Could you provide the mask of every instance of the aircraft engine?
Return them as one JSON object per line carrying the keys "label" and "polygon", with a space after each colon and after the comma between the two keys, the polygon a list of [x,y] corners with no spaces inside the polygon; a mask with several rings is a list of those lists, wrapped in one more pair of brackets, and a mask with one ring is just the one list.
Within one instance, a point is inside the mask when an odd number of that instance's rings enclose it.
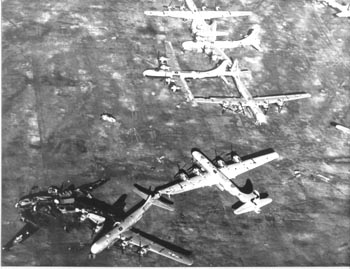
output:
{"label": "aircraft engine", "polygon": [[283,101],[277,101],[276,104],[278,108],[278,112],[281,113],[282,109],[283,109],[284,103]]}
{"label": "aircraft engine", "polygon": [[195,166],[195,168],[194,166],[192,170],[193,172],[196,176],[198,176],[202,174],[202,173],[201,169],[199,167]]}
{"label": "aircraft engine", "polygon": [[221,168],[225,167],[226,166],[226,162],[220,158],[219,159],[218,158],[216,162],[218,167]]}
{"label": "aircraft engine", "polygon": [[232,155],[232,157],[231,157],[233,162],[235,163],[239,163],[242,162],[241,158],[237,155]]}
{"label": "aircraft engine", "polygon": [[123,240],[120,244],[121,248],[124,249],[129,245],[129,242],[127,240]]}
{"label": "aircraft engine", "polygon": [[269,108],[269,104],[266,102],[264,103],[263,103],[262,107],[264,111],[265,115],[267,113]]}
{"label": "aircraft engine", "polygon": [[179,172],[179,177],[182,181],[186,181],[189,180],[189,177],[186,173],[182,172],[180,174]]}
{"label": "aircraft engine", "polygon": [[137,250],[138,253],[141,257],[145,255],[149,251],[149,247],[147,246],[142,246],[144,247],[139,247],[138,252]]}

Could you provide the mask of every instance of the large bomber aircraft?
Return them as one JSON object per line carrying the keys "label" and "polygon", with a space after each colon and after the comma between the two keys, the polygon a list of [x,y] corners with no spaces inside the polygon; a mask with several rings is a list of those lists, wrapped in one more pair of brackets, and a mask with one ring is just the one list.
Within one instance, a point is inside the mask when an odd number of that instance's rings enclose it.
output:
{"label": "large bomber aircraft", "polygon": [[[178,174],[178,179],[162,186],[157,187],[156,190],[159,194],[169,195],[173,195],[186,192],[204,187],[216,186],[219,190],[228,192],[240,200],[233,206],[235,214],[241,214],[253,211],[257,213],[260,213],[260,208],[272,202],[272,199],[267,197],[267,194],[259,194],[255,189],[254,191],[250,180],[248,180],[243,188],[238,187],[233,181],[237,176],[269,162],[280,157],[277,153],[272,150],[268,150],[256,157],[247,157],[242,159],[231,150],[231,161],[225,161],[220,157],[216,157],[213,161],[209,160],[206,156],[197,149],[192,149],[192,156],[195,162],[195,166],[193,166],[191,174],[185,170],[181,169]],[[149,194],[146,189],[138,185],[134,185],[138,190],[147,194]]]}
{"label": "large bomber aircraft", "polygon": [[[47,191],[40,191],[36,193],[32,193],[23,197],[14,206],[20,210],[20,220],[25,222],[25,226],[6,244],[1,248],[4,250],[10,250],[15,245],[23,242],[42,227],[44,227],[46,220],[50,217],[61,218],[64,213],[66,213],[66,205],[71,203],[71,201],[78,197],[87,197],[90,199],[94,198],[90,192],[99,187],[108,181],[110,179],[103,178],[92,183],[82,185],[76,188],[72,185],[66,187],[62,184],[60,188],[53,186],[49,187]],[[64,224],[65,231],[71,223],[67,224]]]}
{"label": "large bomber aircraft", "polygon": [[[106,244],[111,245],[117,242],[124,249],[128,246],[132,246],[137,247],[137,252],[141,257],[150,251],[176,261],[190,266],[194,262],[186,255],[170,249],[169,245],[178,249],[180,248],[153,236],[145,233],[131,226],[139,220],[150,205],[154,204],[172,211],[173,209],[170,203],[162,196],[158,201],[159,195],[150,196],[146,201],[141,202],[125,213],[124,211],[126,195],[121,196],[112,206],[93,197],[91,192],[109,180],[104,178],[95,182],[75,188],[73,184],[65,188],[64,187],[58,188],[54,186],[49,187],[47,191],[43,191],[24,196],[16,203],[16,207],[21,210],[21,220],[27,224],[6,244],[1,248],[4,250],[9,250],[15,245],[23,242],[35,232],[41,228],[47,226],[48,216],[52,216],[58,221],[62,220],[65,215],[73,216],[81,222],[87,221],[94,234],[96,234],[91,250],[90,257],[102,250]],[[64,223],[65,230],[68,231],[68,225],[74,225],[74,222]],[[112,233],[112,237],[107,237]]]}
{"label": "large bomber aircraft", "polygon": [[[226,76],[233,76],[232,72],[235,70],[231,68],[232,62],[228,57],[224,59],[213,69],[206,71],[182,71],[179,69],[171,70],[171,63],[172,63],[179,68],[171,42],[167,41],[165,42],[166,50],[171,52],[169,58],[165,57],[158,57],[158,68],[145,70],[143,73],[143,76],[153,78],[158,78],[165,81],[166,84],[168,84],[170,89],[174,92],[178,91],[181,87],[176,84],[176,79],[180,79],[180,81],[185,81],[189,79],[219,78],[221,78],[227,85],[228,83]],[[240,70],[240,72],[244,72],[247,70]]]}
{"label": "large bomber aircraft", "polygon": [[[253,97],[247,89],[242,82],[240,78],[240,70],[238,67],[238,62],[239,61],[235,60],[232,67],[234,69],[231,73],[237,88],[241,96],[242,97],[225,96],[211,97],[194,97],[194,101],[197,103],[202,103],[217,104],[221,106],[224,112],[225,110],[229,110],[234,113],[238,113],[246,115],[251,118],[255,118],[257,125],[266,124],[267,122],[266,114],[271,104],[275,104],[279,107],[279,112],[281,111],[285,102],[299,99],[308,98],[312,96],[308,93],[301,93],[291,94],[275,95],[267,96]],[[264,109],[263,111],[261,107]]]}
{"label": "large bomber aircraft", "polygon": [[258,37],[260,30],[260,25],[253,25],[248,31],[246,35],[242,39],[234,41],[219,41],[215,38],[212,40],[202,40],[186,41],[182,43],[182,49],[185,51],[189,51],[202,52],[210,56],[219,56],[215,54],[217,48],[222,50],[227,49],[232,49],[242,47],[248,47],[250,46],[257,50],[257,51],[262,52],[262,48],[260,46],[260,41]]}
{"label": "large bomber aircraft", "polygon": [[350,17],[350,4],[344,5],[340,4],[334,0],[318,0],[316,1],[324,3],[333,8],[339,11],[339,12],[335,14],[338,17]]}
{"label": "large bomber aircraft", "polygon": [[[94,259],[97,254],[110,247],[116,244],[120,245],[124,249],[128,246],[136,246],[139,255],[143,256],[149,251],[156,253],[165,257],[190,266],[194,261],[186,255],[173,250],[166,246],[167,245],[171,244],[160,239],[155,240],[155,237],[147,234],[133,227],[142,217],[145,212],[153,205],[172,211],[174,210],[172,203],[157,193],[153,193],[137,204],[127,212],[124,212],[125,202],[126,195],[120,197],[116,203],[112,207],[104,203],[93,203],[92,205],[93,211],[99,215],[105,216],[106,220],[103,227],[94,240],[94,242],[91,247],[89,257]],[[83,207],[83,212],[86,218],[95,223],[94,219],[89,216],[89,210]]]}
{"label": "large bomber aircraft", "polygon": [[144,14],[150,16],[157,16],[166,17],[179,18],[188,20],[192,20],[191,27],[191,32],[194,38],[198,37],[198,36],[206,38],[206,37],[211,38],[213,34],[218,35],[226,35],[226,33],[217,32],[212,30],[210,26],[204,21],[207,20],[222,18],[234,17],[249,16],[253,13],[249,11],[215,11],[199,10],[196,6],[193,0],[185,0],[185,4],[188,10],[183,10],[186,8],[182,8],[182,10],[177,10],[155,11],[145,11]]}

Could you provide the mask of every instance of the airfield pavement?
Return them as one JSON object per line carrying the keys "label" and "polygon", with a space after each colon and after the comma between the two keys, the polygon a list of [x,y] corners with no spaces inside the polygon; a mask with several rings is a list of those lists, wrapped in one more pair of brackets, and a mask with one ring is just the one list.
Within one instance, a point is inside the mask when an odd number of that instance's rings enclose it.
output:
{"label": "airfield pavement", "polygon": [[[140,200],[132,191],[134,182],[146,187],[168,183],[178,171],[177,165],[191,165],[191,148],[199,148],[209,157],[235,150],[241,157],[271,147],[282,156],[277,160],[238,177],[236,181],[240,186],[250,177],[257,191],[268,192],[273,201],[258,214],[233,215],[231,206],[237,199],[214,188],[205,188],[174,196],[176,212],[167,212],[158,208],[151,208],[135,227],[193,252],[194,266],[349,266],[350,220],[350,168],[349,136],[330,126],[331,120],[350,127],[350,54],[350,19],[333,17],[334,9],[307,1],[274,1],[270,0],[216,1],[222,10],[251,10],[256,14],[252,17],[220,20],[217,29],[230,32],[229,39],[238,39],[254,24],[260,24],[263,54],[246,47],[226,52],[228,56],[239,59],[241,67],[251,69],[251,75],[242,79],[253,95],[264,95],[305,91],[313,97],[288,103],[280,115],[273,107],[268,113],[268,125],[256,126],[253,120],[227,112],[222,115],[220,107],[201,105],[196,107],[183,103],[183,95],[171,93],[162,82],[142,77],[142,72],[157,65],[157,51],[164,52],[163,39],[171,40],[177,53],[180,66],[184,69],[208,70],[214,66],[205,55],[179,51],[181,43],[189,38],[189,23],[181,20],[145,17],[142,11],[162,8],[166,1],[141,1],[49,0],[35,1],[3,0],[2,8],[2,244],[6,243],[23,225],[13,204],[34,186],[44,189],[51,185],[59,185],[68,179],[77,185],[95,180],[102,166],[113,179],[93,193],[96,197],[112,204],[123,193],[128,194],[127,203],[129,208]],[[48,229],[42,229],[25,242],[2,254],[2,266],[181,266],[179,264],[150,252],[140,260],[135,253],[114,248],[105,251],[92,260],[87,258],[91,241],[91,232],[84,225],[67,233],[52,223]],[[237,90],[228,87],[218,79],[189,82],[194,95],[238,95]],[[102,112],[112,113],[116,119],[115,123],[102,122],[99,117]],[[300,171],[300,176],[295,176],[295,171]]]}

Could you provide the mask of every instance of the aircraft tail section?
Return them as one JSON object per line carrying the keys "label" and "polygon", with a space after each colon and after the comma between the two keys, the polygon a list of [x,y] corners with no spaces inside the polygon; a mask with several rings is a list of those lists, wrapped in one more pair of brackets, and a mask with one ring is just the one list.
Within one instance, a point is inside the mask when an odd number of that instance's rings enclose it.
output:
{"label": "aircraft tail section", "polygon": [[257,213],[260,213],[262,207],[272,202],[272,198],[268,198],[268,194],[266,193],[260,194],[255,190],[253,189],[253,185],[250,179],[248,179],[243,187],[238,187],[240,193],[237,197],[241,200],[232,206],[235,215],[236,213],[237,215],[253,211]]}
{"label": "aircraft tail section", "polygon": [[[272,199],[270,198],[259,198],[248,202],[246,203],[238,202],[232,207],[237,208],[233,211],[234,213],[234,214],[238,215],[246,213],[253,211],[257,213],[260,213],[262,207],[272,202]],[[238,208],[237,206],[238,203]]]}
{"label": "aircraft tail section", "polygon": [[[169,200],[162,196],[161,195],[158,199],[154,198],[152,202],[154,205],[170,211],[174,211],[173,202]],[[135,188],[133,190],[135,193],[145,200],[151,195],[153,197],[158,194],[158,193],[151,190],[143,187],[137,184],[134,184]]]}
{"label": "aircraft tail section", "polygon": [[341,11],[342,12],[337,13],[336,16],[339,17],[350,17],[350,4],[349,4],[345,6],[344,7]]}
{"label": "aircraft tail section", "polygon": [[258,37],[260,30],[260,26],[258,25],[254,25],[250,30],[249,28],[247,35],[241,41],[243,46],[249,46],[249,45],[255,49],[260,52],[262,52],[262,49],[260,45],[260,41]]}

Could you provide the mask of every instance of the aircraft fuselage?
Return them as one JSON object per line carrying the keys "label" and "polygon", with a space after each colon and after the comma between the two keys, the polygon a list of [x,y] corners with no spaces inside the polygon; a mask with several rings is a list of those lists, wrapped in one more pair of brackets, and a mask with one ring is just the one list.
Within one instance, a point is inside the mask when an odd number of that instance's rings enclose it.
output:
{"label": "aircraft fuselage", "polygon": [[143,205],[128,216],[123,220],[121,222],[117,222],[112,230],[103,236],[92,245],[90,250],[92,254],[97,254],[101,252],[105,249],[111,246],[119,239],[121,234],[129,229],[142,218],[143,214],[147,211],[152,204],[154,198],[150,196],[149,196]]}

